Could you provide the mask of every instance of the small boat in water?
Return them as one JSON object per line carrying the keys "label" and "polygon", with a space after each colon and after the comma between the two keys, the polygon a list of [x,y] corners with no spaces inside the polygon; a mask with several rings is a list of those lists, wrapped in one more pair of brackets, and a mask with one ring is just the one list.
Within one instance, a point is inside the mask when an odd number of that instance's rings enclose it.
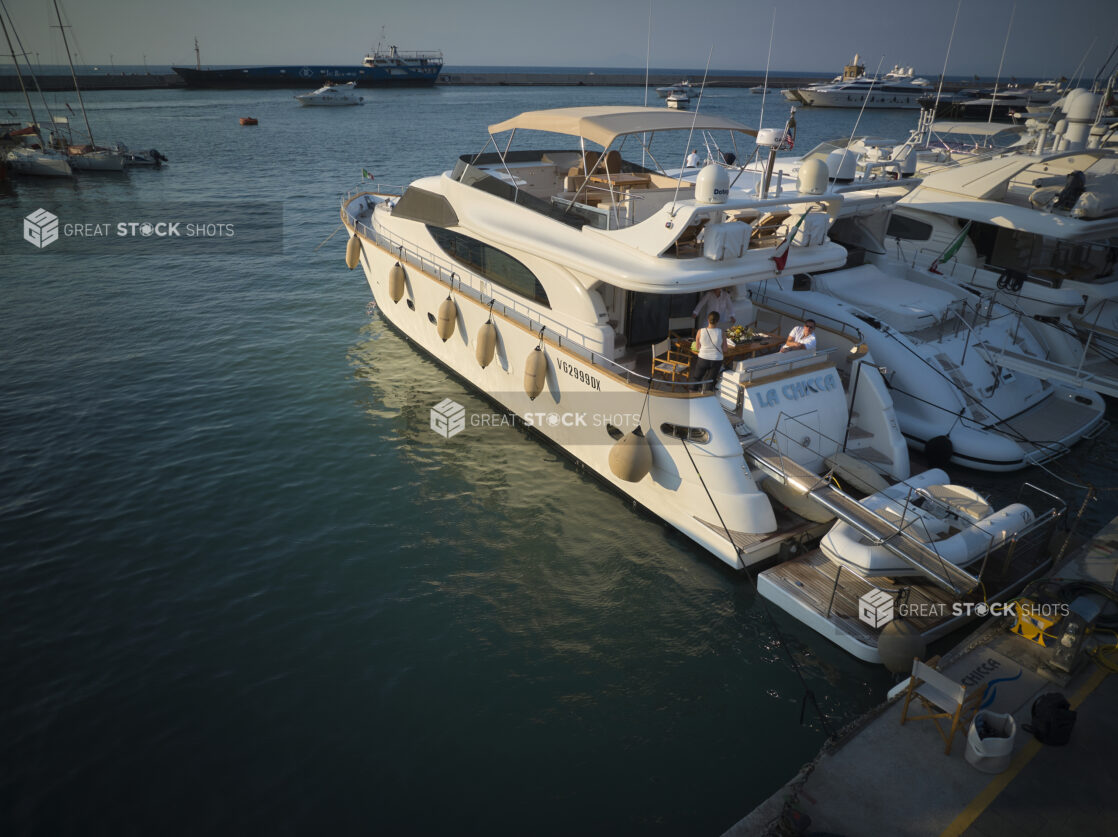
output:
{"label": "small boat in water", "polygon": [[690,101],[689,94],[682,92],[674,92],[666,97],[666,104],[668,108],[677,109],[686,109]]}
{"label": "small boat in water", "polygon": [[257,119],[253,117],[241,117],[239,120],[239,124],[243,126],[254,126],[259,124]]}
{"label": "small boat in water", "polygon": [[363,97],[355,93],[355,82],[347,82],[342,84],[328,83],[311,93],[301,94],[294,97],[302,106],[317,106],[328,107],[351,106],[363,104]]}
{"label": "small boat in water", "polygon": [[160,168],[164,163],[168,162],[168,158],[155,149],[135,152],[129,150],[127,146],[119,142],[112,146],[114,150],[120,154],[126,167],[147,167]]}

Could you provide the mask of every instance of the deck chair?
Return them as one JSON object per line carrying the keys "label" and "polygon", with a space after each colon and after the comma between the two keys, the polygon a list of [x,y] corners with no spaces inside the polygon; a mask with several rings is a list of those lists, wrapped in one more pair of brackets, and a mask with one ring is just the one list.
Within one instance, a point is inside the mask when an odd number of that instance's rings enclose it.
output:
{"label": "deck chair", "polygon": [[669,339],[673,341],[688,339],[695,333],[695,318],[690,316],[683,317],[671,317],[668,322],[669,334]]}
{"label": "deck chair", "polygon": [[611,149],[606,154],[603,163],[603,167],[606,173],[611,174],[619,174],[621,171],[622,159],[620,153],[617,149]]}
{"label": "deck chair", "polygon": [[750,247],[762,247],[778,241],[783,241],[784,236],[780,234],[780,229],[790,217],[790,213],[782,211],[765,213],[750,230]]}
{"label": "deck chair", "polygon": [[[950,755],[956,733],[965,731],[985,696],[986,685],[969,693],[965,685],[954,681],[918,659],[914,660],[901,717],[901,725],[910,720],[932,720],[946,744],[945,754]],[[914,697],[918,699],[929,714],[919,715],[909,715],[909,706]],[[946,731],[940,719],[951,723]]]}
{"label": "deck chair", "polygon": [[652,350],[652,377],[656,378],[657,374],[674,382],[688,379],[691,359],[688,355],[672,349],[672,342],[670,338],[653,345]]}
{"label": "deck chair", "polygon": [[676,256],[687,254],[698,254],[700,250],[699,234],[705,228],[705,221],[689,225],[682,231],[678,238],[674,243],[675,252]]}

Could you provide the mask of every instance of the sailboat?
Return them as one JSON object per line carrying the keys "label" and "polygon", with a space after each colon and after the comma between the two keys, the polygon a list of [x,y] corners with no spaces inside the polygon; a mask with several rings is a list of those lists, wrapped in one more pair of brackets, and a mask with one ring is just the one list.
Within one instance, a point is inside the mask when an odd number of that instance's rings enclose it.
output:
{"label": "sailboat", "polygon": [[72,168],[81,171],[107,171],[122,172],[124,168],[124,158],[122,154],[112,149],[96,146],[73,63],[66,35],[66,27],[62,21],[56,0],[53,3],[76,92],[89,138],[89,144],[66,144],[65,150]]}
{"label": "sailboat", "polygon": [[0,14],[0,25],[13,58],[18,79],[27,105],[31,120],[30,128],[39,141],[37,147],[31,146],[16,147],[7,152],[5,159],[11,170],[19,174],[40,176],[65,177],[72,176],[72,170],[67,157],[49,149],[43,139],[31,102],[4,17]]}

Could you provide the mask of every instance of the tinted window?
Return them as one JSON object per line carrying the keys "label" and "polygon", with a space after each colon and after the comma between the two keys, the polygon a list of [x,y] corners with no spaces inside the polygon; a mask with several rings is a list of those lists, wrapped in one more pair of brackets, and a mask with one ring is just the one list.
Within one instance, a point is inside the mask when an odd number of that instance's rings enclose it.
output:
{"label": "tinted window", "polygon": [[932,226],[928,224],[895,213],[890,219],[887,231],[887,237],[911,240],[926,241],[930,239],[932,234]]}
{"label": "tinted window", "polygon": [[449,256],[495,284],[550,308],[549,301],[542,285],[530,270],[511,256],[485,243],[464,235],[443,228],[428,226],[428,230],[438,245]]}

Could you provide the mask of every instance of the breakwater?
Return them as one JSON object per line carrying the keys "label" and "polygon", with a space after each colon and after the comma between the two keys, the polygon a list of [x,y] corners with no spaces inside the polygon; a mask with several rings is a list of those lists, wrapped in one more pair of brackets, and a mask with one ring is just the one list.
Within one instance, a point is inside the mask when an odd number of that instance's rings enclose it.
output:
{"label": "breakwater", "polygon": [[[454,72],[441,73],[436,86],[478,85],[485,86],[615,86],[640,87],[647,82],[643,73],[549,72]],[[182,78],[174,73],[102,73],[78,75],[78,83],[82,90],[169,89],[186,87]],[[708,75],[707,87],[748,88],[765,84],[765,77],[758,75]],[[768,83],[769,88],[792,88],[829,80],[831,77],[769,76]],[[42,90],[49,92],[73,90],[73,79],[68,75],[44,75],[37,78]],[[648,76],[647,83],[654,88],[680,82],[682,76],[653,73]],[[19,81],[15,75],[0,75],[0,92],[19,91]],[[960,82],[945,82],[944,90],[959,90],[967,84]],[[300,89],[306,85],[293,80],[292,89]],[[692,76],[689,80],[697,85],[701,80],[701,76]]]}

